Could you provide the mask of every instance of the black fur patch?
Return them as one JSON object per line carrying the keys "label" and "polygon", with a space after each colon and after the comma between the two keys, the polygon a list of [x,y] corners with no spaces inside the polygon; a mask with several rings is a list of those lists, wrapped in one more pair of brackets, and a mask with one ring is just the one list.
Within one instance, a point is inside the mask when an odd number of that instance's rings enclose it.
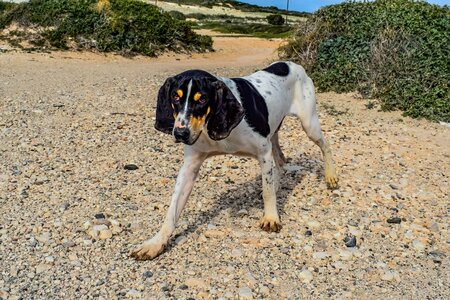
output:
{"label": "black fur patch", "polygon": [[279,63],[275,63],[264,69],[263,70],[267,72],[271,73],[278,76],[282,76],[284,77],[288,75],[289,75],[289,66],[284,62],[277,62]]}
{"label": "black fur patch", "polygon": [[240,78],[233,78],[232,80],[234,81],[237,87],[239,93],[241,97],[242,104],[244,108],[245,112],[245,119],[247,122],[253,129],[264,137],[267,137],[270,133],[270,127],[268,123],[268,111],[267,106],[264,99],[261,95],[250,82],[244,79]]}

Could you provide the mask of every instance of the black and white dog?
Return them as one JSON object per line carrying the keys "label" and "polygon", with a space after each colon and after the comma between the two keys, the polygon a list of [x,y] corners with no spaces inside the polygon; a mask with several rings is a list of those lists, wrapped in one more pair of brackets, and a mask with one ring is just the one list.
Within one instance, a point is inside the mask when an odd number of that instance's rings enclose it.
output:
{"label": "black and white dog", "polygon": [[243,78],[229,78],[217,77],[200,70],[190,70],[167,79],[159,91],[158,97],[155,128],[165,133],[173,135],[175,141],[184,143],[184,163],[178,175],[167,216],[159,232],[152,238],[146,241],[133,252],[132,256],[139,260],[152,259],[161,253],[167,244],[190,194],[202,162],[209,157],[221,154],[233,154],[254,157],[259,161],[262,171],[262,177],[264,213],[259,226],[266,231],[279,231],[281,227],[276,204],[276,193],[279,181],[279,168],[286,162],[280,147],[277,133],[284,118],[289,115],[297,116],[309,138],[321,148],[325,165],[325,180],[332,187],[336,187],[338,180],[329,145],[323,137],[316,109],[316,102],[313,82],[307,75],[302,67],[292,62],[275,62],[265,69]]}

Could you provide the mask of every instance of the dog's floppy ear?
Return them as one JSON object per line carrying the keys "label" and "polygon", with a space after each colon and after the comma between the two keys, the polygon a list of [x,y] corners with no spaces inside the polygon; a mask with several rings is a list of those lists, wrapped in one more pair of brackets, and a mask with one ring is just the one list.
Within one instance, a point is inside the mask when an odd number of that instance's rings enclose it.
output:
{"label": "dog's floppy ear", "polygon": [[171,97],[170,93],[172,86],[176,80],[174,77],[170,77],[164,83],[159,90],[158,95],[157,103],[156,114],[155,128],[158,130],[168,134],[172,134],[175,119],[174,118],[174,111],[172,107],[171,101]]}
{"label": "dog's floppy ear", "polygon": [[215,87],[215,98],[212,107],[212,114],[207,124],[208,134],[211,139],[216,140],[220,140],[226,138],[230,133],[241,121],[244,115],[244,110],[241,104],[237,100],[230,90],[221,80],[213,82],[213,86]]}

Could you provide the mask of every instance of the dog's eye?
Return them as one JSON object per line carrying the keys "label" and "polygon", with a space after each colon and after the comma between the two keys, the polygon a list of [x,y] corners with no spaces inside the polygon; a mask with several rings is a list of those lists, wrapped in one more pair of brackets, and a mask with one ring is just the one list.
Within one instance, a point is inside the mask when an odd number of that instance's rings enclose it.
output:
{"label": "dog's eye", "polygon": [[206,98],[202,96],[198,101],[199,103],[204,104],[206,103]]}

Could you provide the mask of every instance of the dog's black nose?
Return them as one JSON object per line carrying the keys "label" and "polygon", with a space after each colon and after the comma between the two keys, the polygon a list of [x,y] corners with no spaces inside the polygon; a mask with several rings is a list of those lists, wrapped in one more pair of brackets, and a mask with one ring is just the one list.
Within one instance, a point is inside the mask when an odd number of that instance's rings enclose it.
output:
{"label": "dog's black nose", "polygon": [[190,132],[188,128],[184,127],[185,128],[175,128],[174,131],[174,136],[177,142],[185,142],[189,139],[190,135]]}

